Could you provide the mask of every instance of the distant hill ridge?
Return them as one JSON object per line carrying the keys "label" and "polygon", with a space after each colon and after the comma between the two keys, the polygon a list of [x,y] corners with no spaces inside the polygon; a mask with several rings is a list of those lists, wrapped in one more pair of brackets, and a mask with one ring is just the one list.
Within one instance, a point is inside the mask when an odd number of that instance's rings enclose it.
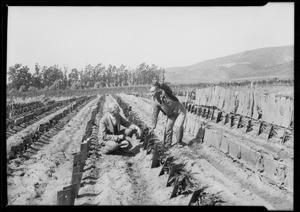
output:
{"label": "distant hill ridge", "polygon": [[166,68],[165,79],[171,83],[187,83],[208,82],[229,81],[242,78],[254,78],[285,75],[294,75],[294,45],[289,46],[271,47],[252,50],[247,51],[227,56],[214,59],[206,60],[190,66]]}

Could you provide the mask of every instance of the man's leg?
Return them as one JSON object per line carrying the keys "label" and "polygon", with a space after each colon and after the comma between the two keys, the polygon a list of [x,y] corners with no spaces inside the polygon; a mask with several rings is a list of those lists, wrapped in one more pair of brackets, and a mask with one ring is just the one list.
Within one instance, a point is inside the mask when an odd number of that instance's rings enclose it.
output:
{"label": "man's leg", "polygon": [[170,147],[172,143],[173,129],[174,124],[176,119],[176,117],[170,117],[172,118],[168,118],[167,121],[165,130],[166,132],[165,131],[166,136],[165,137],[164,146],[165,150],[168,150]]}
{"label": "man's leg", "polygon": [[178,118],[179,120],[179,125],[178,123],[179,127],[178,134],[177,138],[176,143],[182,144],[182,141],[184,130],[183,124],[185,119],[185,116],[181,115],[180,114]]}
{"label": "man's leg", "polygon": [[184,131],[184,127],[183,127],[186,116],[186,111],[183,105],[181,103],[179,106],[179,114],[177,120],[178,125],[179,129],[178,135],[177,138],[176,143],[182,144],[182,140]]}

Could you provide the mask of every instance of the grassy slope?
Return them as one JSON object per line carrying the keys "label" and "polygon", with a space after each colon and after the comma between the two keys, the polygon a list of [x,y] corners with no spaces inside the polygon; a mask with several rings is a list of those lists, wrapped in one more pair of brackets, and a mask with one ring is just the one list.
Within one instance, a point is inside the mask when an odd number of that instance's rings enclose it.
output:
{"label": "grassy slope", "polygon": [[184,67],[166,68],[166,80],[172,83],[175,82],[199,82],[226,81],[238,78],[257,77],[288,75],[293,75],[293,61],[294,53],[293,46],[283,46],[279,47],[273,47],[253,50],[240,53],[219,58],[208,60],[189,66]]}

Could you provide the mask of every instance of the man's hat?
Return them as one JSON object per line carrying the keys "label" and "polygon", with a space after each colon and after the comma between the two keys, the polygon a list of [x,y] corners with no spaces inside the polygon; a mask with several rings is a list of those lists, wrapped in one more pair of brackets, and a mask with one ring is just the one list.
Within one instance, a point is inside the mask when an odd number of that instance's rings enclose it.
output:
{"label": "man's hat", "polygon": [[110,102],[106,107],[107,108],[107,112],[112,113],[117,112],[119,109],[120,111],[119,106],[119,105],[114,102]]}
{"label": "man's hat", "polygon": [[152,84],[152,85],[149,91],[150,91],[150,94],[154,94],[158,89],[160,85],[158,82],[159,81],[154,81]]}
{"label": "man's hat", "polygon": [[149,94],[154,94],[158,89],[158,87],[156,86],[152,86],[149,91],[151,93]]}

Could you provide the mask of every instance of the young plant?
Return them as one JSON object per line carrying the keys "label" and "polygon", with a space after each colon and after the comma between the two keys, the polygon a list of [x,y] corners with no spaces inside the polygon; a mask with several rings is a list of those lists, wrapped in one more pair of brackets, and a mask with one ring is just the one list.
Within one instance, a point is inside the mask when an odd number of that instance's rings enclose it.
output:
{"label": "young plant", "polygon": [[[170,153],[165,151],[164,152],[164,148],[162,144],[160,143],[158,144],[156,145],[158,145],[158,149],[159,153],[158,159],[160,163],[160,164],[164,164],[166,161],[166,160],[170,155]],[[171,162],[168,162],[166,165],[168,168],[171,164]]]}
{"label": "young plant", "polygon": [[193,199],[193,202],[189,203],[192,204],[192,203],[199,206],[214,206],[218,203],[225,203],[225,201],[221,199],[220,193],[223,191],[220,191],[215,194],[211,194],[207,192],[206,191],[208,187],[209,186],[204,186],[202,187],[196,191],[196,195]]}
{"label": "young plant", "polygon": [[166,158],[161,159],[163,158],[159,158],[161,164],[164,164],[161,171],[160,170],[159,176],[165,174],[165,173],[169,173],[173,164],[174,164],[174,158],[173,156],[169,157],[168,157],[167,153],[165,157]]}
{"label": "young plant", "polygon": [[204,129],[211,129],[212,127],[211,123],[210,125],[208,121],[204,121],[202,122],[201,123],[201,128]]}
{"label": "young plant", "polygon": [[225,203],[224,199],[223,201],[222,199],[220,195],[218,195],[222,192],[221,191],[219,192],[218,193],[209,195],[210,196],[206,199],[207,201],[203,204],[208,205],[214,206],[218,203]]}
{"label": "young plant", "polygon": [[269,134],[268,139],[273,137],[277,136],[278,133],[277,132],[278,129],[274,126],[271,126],[271,129]]}
{"label": "young plant", "polygon": [[187,170],[185,167],[187,162],[179,165],[178,168],[173,175],[169,181],[170,183],[174,182],[177,187],[177,195],[183,194],[184,196],[188,195],[194,191],[197,187],[199,182],[198,181],[195,177],[194,175],[198,173],[192,173],[191,170]]}
{"label": "young plant", "polygon": [[282,141],[282,143],[285,143],[292,138],[292,134],[293,136],[292,132],[290,132],[286,131],[284,134]]}
{"label": "young plant", "polygon": [[267,124],[263,121],[261,123],[258,131],[258,135],[259,135],[264,132],[265,132],[267,128]]}

